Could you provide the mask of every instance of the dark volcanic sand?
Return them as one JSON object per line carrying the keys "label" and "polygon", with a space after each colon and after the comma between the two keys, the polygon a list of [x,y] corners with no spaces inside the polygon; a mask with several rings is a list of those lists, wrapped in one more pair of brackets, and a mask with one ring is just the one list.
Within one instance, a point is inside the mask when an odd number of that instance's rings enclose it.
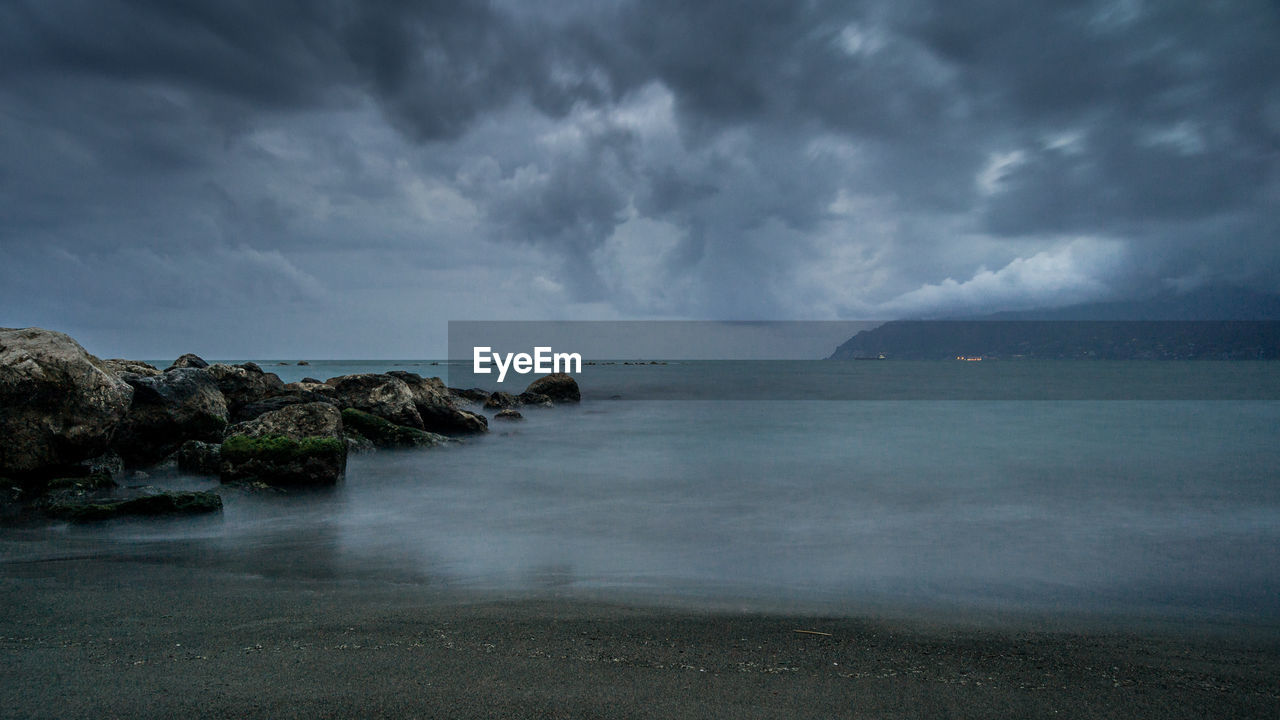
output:
{"label": "dark volcanic sand", "polygon": [[690,612],[544,600],[474,602],[418,585],[269,580],[138,561],[68,560],[0,564],[0,714],[6,717],[566,717],[738,718],[975,717],[1280,718],[1280,647],[1271,639],[1076,634],[960,629],[914,623]]}

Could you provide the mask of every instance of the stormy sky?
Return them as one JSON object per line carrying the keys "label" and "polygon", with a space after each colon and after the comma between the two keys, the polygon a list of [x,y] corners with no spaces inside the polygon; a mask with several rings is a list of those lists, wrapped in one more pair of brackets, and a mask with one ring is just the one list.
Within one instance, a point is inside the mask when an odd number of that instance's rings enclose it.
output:
{"label": "stormy sky", "polygon": [[1227,285],[1280,291],[1280,6],[1270,1],[985,2],[977,0],[540,2],[13,0],[0,4],[0,326],[39,325],[69,332],[97,354],[164,358],[189,350],[215,357],[415,357],[444,355],[447,320],[598,319],[824,320],[935,316],[1052,306]]}

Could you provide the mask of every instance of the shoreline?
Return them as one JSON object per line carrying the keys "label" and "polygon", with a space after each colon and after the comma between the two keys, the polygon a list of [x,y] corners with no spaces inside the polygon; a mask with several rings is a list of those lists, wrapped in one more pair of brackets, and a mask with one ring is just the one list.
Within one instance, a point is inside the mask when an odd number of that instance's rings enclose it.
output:
{"label": "shoreline", "polygon": [[184,716],[237,717],[412,716],[435,717],[924,717],[950,714],[962,717],[1269,717],[1280,708],[1280,643],[1266,638],[966,627],[939,618],[930,622],[646,606],[549,597],[502,600],[409,583],[273,579],[139,560],[66,559],[0,565],[0,640],[6,668],[0,715],[19,717]]}

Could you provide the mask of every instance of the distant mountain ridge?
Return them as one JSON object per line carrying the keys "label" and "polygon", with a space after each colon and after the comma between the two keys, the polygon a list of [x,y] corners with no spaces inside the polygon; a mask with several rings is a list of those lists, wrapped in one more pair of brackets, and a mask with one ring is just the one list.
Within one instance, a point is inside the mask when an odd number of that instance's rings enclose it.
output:
{"label": "distant mountain ridge", "polygon": [[1182,294],[1167,294],[1140,300],[1080,304],[1058,308],[1044,308],[1022,311],[1001,312],[975,317],[955,318],[966,320],[1063,320],[1086,321],[1280,321],[1280,295],[1238,288],[1217,287],[1197,290]]}
{"label": "distant mountain ridge", "polygon": [[1051,359],[1265,360],[1280,359],[1280,296],[1225,287],[1131,302],[1093,303],[1060,308],[998,313],[984,316],[947,320],[896,320],[858,334],[838,347],[828,359],[952,359],[956,358],[1011,359],[1028,358]]}

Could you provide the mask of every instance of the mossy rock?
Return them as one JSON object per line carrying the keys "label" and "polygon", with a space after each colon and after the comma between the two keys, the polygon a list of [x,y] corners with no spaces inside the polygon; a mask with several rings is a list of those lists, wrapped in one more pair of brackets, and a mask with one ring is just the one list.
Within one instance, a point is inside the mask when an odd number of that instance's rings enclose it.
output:
{"label": "mossy rock", "polygon": [[44,512],[54,517],[75,522],[85,522],[125,516],[156,516],[197,514],[220,511],[222,507],[221,497],[213,491],[166,493],[119,500],[71,502],[60,502],[49,505]]}
{"label": "mossy rock", "polygon": [[233,435],[223,441],[220,451],[222,465],[220,475],[223,482],[261,482],[274,485],[330,485],[337,482],[345,469],[347,446],[342,438],[314,436],[295,439],[279,435],[267,435],[256,437]]}
{"label": "mossy rock", "polygon": [[302,458],[320,455],[339,455],[344,453],[344,443],[336,438],[322,437],[306,437],[298,440],[278,435],[270,435],[259,437],[250,437],[242,435],[235,435],[223,441],[221,451],[223,459],[234,462],[246,460],[251,458],[278,462],[291,462]]}
{"label": "mossy rock", "polygon": [[379,448],[397,448],[430,447],[446,443],[448,439],[440,435],[408,427],[397,425],[381,417],[352,408],[342,410],[343,425],[351,432],[367,439]]}
{"label": "mossy rock", "polygon": [[49,491],[64,490],[88,491],[115,488],[117,484],[109,472],[99,470],[94,471],[83,477],[63,477],[53,478],[48,481],[46,489]]}

